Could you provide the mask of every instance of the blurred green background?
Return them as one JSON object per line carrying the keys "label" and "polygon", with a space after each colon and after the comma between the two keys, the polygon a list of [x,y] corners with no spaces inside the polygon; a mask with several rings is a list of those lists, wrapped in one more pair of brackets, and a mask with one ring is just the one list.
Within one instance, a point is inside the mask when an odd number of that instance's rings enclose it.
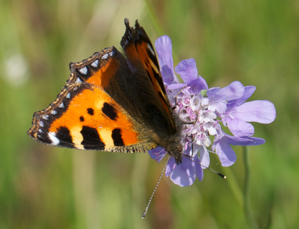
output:
{"label": "blurred green background", "polygon": [[[150,228],[274,228],[299,228],[299,168],[298,137],[299,89],[299,0],[274,1],[268,0],[229,1],[211,0],[207,1],[177,0],[173,1],[163,0],[146,1],[138,0],[61,0],[51,1],[29,0],[1,0],[0,5],[0,110],[1,114],[0,131],[0,228]],[[240,81],[245,85],[254,85],[258,88],[250,100],[265,99],[273,102],[277,110],[277,119],[270,125],[255,124],[255,136],[265,138],[267,144],[249,147],[248,155],[250,174],[248,194],[244,199],[245,171],[242,147],[234,147],[238,160],[231,168],[222,168],[216,156],[212,155],[211,168],[226,174],[229,178],[225,181],[207,170],[202,182],[197,181],[190,187],[180,188],[164,177],[155,195],[146,218],[142,220],[141,215],[161,172],[164,162],[158,164],[149,158],[149,154],[136,154],[132,155],[104,152],[82,151],[45,146],[32,140],[25,132],[31,127],[32,114],[47,107],[61,90],[69,76],[68,63],[79,61],[104,48],[113,45],[120,49],[119,42],[125,30],[123,19],[127,16],[132,24],[137,18],[153,42],[160,36],[166,34],[172,38],[175,66],[181,59],[195,58],[200,75],[206,79],[210,87],[217,86],[223,87],[236,80]],[[250,215],[244,209],[244,203],[249,203]]]}

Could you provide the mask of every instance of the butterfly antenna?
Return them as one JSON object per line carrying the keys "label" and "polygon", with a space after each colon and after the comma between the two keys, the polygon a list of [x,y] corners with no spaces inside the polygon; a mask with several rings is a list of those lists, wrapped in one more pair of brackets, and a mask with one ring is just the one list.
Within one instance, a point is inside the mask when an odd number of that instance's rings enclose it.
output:
{"label": "butterfly antenna", "polygon": [[163,169],[156,185],[153,191],[153,193],[152,193],[147,205],[142,215],[142,219],[144,219],[147,213],[151,202],[154,195],[161,180],[163,176],[163,174],[166,168],[168,162],[170,158],[170,155],[164,167],[163,168]]}
{"label": "butterfly antenna", "polygon": [[195,161],[190,157],[186,156],[188,155],[182,155],[184,156],[190,160],[191,161],[192,161],[208,170],[220,176],[221,178],[226,179],[227,177],[223,174],[217,171],[212,169],[209,167],[202,165],[202,164]]}

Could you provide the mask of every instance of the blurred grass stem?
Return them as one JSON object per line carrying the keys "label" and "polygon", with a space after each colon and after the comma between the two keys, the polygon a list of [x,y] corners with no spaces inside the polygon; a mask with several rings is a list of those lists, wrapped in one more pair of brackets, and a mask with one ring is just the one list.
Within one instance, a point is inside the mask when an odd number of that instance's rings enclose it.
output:
{"label": "blurred grass stem", "polygon": [[235,177],[230,168],[228,168],[225,170],[225,174],[227,178],[226,181],[228,181],[228,183],[239,205],[242,210],[244,208],[244,204],[243,195],[241,190],[237,182]]}
{"label": "blurred grass stem", "polygon": [[251,211],[250,202],[249,192],[250,192],[249,188],[250,172],[248,154],[248,149],[245,145],[243,148],[243,158],[245,171],[244,186],[244,213],[250,227],[250,228],[254,229],[258,229],[259,228],[255,222],[252,215]]}

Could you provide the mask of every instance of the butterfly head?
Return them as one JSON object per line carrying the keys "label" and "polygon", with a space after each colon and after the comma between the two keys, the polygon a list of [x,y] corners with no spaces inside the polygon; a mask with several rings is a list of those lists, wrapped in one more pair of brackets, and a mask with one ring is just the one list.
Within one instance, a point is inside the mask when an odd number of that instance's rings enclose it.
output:
{"label": "butterfly head", "polygon": [[172,137],[164,138],[164,141],[160,142],[159,145],[163,147],[167,152],[170,156],[174,157],[177,165],[180,165],[178,164],[182,163],[182,158],[183,146],[181,142],[180,141],[180,137],[176,136],[170,136]]}
{"label": "butterfly head", "polygon": [[166,150],[170,155],[174,157],[177,165],[180,165],[178,164],[182,163],[182,157],[183,145],[182,147],[181,143],[170,143],[166,149]]}

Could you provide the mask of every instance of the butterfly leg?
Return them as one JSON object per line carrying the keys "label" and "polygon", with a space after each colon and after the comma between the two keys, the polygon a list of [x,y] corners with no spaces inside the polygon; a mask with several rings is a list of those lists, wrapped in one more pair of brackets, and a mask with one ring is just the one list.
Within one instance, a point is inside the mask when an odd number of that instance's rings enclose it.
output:
{"label": "butterfly leg", "polygon": [[180,89],[175,98],[175,106],[177,106],[178,102],[177,103],[177,99],[180,93],[187,87],[189,87],[187,85],[185,86],[184,87]]}

